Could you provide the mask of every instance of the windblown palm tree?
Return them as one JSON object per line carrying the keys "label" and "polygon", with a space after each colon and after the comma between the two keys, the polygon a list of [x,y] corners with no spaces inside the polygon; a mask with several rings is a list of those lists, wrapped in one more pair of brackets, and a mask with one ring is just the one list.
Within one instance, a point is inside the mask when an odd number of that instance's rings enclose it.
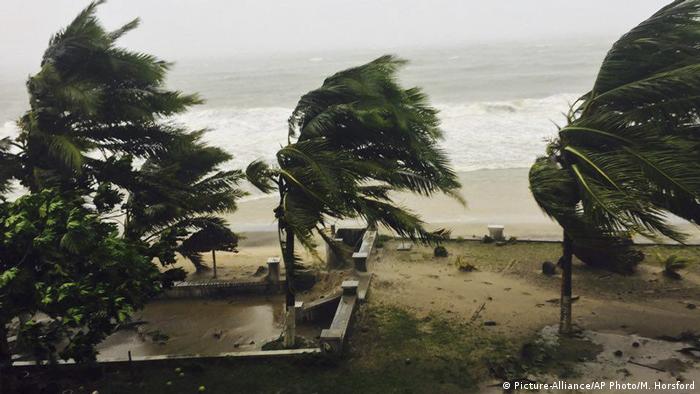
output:
{"label": "windblown palm tree", "polygon": [[204,268],[201,253],[214,250],[235,251],[239,239],[228,227],[224,220],[211,214],[219,212],[234,212],[238,199],[246,194],[236,187],[244,175],[241,170],[220,170],[219,166],[231,159],[230,155],[219,148],[209,146],[201,141],[203,131],[188,134],[166,152],[145,162],[136,175],[140,179],[129,187],[130,195],[124,208],[126,216],[125,233],[128,238],[146,241],[150,246],[152,257],[156,257],[164,264],[175,263],[175,252],[189,259],[198,271]]}
{"label": "windblown palm tree", "polygon": [[0,196],[10,190],[10,181],[17,171],[18,163],[14,155],[10,152],[12,142],[9,137],[0,139]]}
{"label": "windblown palm tree", "polygon": [[[164,83],[170,64],[149,54],[134,52],[116,46],[117,40],[139,24],[138,18],[114,31],[105,31],[94,13],[103,1],[95,1],[87,7],[64,29],[52,37],[42,59],[40,71],[27,82],[31,108],[19,121],[20,134],[16,141],[0,141],[0,192],[10,176],[18,179],[33,192],[48,187],[75,192],[91,197],[100,212],[111,217],[126,213],[125,233],[131,240],[144,240],[151,254],[167,264],[174,261],[175,252],[180,252],[201,268],[201,252],[212,250],[233,250],[237,239],[222,220],[212,215],[217,212],[234,210],[235,200],[243,194],[236,187],[242,176],[241,171],[222,171],[217,168],[231,156],[217,148],[205,146],[201,141],[203,131],[191,132],[167,118],[202,102],[198,96],[165,89]],[[187,238],[204,232],[216,243],[202,241],[202,236]],[[12,152],[4,147],[13,144]]]}
{"label": "windblown palm tree", "polygon": [[52,37],[42,59],[41,70],[27,82],[31,108],[18,122],[21,130],[19,141],[23,148],[20,156],[24,171],[18,176],[26,186],[33,190],[58,182],[62,185],[85,187],[89,185],[98,168],[107,164],[100,158],[122,155],[131,155],[138,158],[148,158],[163,152],[184,130],[160,119],[181,112],[202,101],[196,96],[164,89],[163,85],[169,64],[148,54],[128,51],[115,45],[120,37],[138,26],[138,18],[114,31],[105,31],[95,15],[96,8],[105,1],[95,1],[83,10],[67,27]]}
{"label": "windblown palm tree", "polygon": [[531,190],[540,207],[564,228],[562,294],[560,332],[571,333],[571,261],[576,245],[596,244],[599,249],[617,238],[637,234],[649,237],[665,236],[681,242],[685,236],[667,222],[667,214],[672,213],[696,224],[700,218],[700,22],[700,0],[677,0],[662,9],[619,39],[605,57],[593,88],[573,105],[567,116],[567,125],[559,130],[558,138],[549,145],[546,157],[539,158],[530,170]]}
{"label": "windblown palm tree", "polygon": [[396,72],[405,62],[390,56],[383,56],[365,65],[340,72],[326,79],[321,87],[302,96],[289,121],[288,144],[277,152],[277,167],[273,168],[260,161],[251,162],[246,172],[248,179],[263,192],[279,191],[279,203],[274,212],[278,221],[279,237],[287,277],[285,346],[294,346],[294,291],[295,265],[299,262],[294,252],[295,239],[308,248],[313,249],[313,233],[317,232],[331,244],[323,230],[328,218],[363,218],[370,224],[383,224],[400,235],[426,241],[430,236],[419,217],[395,204],[390,197],[390,191],[406,190],[428,196],[439,191],[456,197],[460,185],[444,153],[436,144],[442,136],[436,110],[428,105],[426,97],[418,88],[403,89],[396,81]]}

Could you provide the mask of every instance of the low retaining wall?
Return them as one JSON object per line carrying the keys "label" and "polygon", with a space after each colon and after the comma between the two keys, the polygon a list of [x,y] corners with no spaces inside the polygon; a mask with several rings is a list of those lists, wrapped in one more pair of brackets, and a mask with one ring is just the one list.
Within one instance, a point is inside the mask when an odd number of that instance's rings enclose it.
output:
{"label": "low retaining wall", "polygon": [[286,285],[286,281],[280,277],[280,259],[276,257],[268,259],[267,263],[268,269],[267,275],[263,278],[247,280],[222,281],[213,279],[208,281],[199,281],[193,282],[189,281],[175,282],[172,287],[164,292],[160,297],[167,299],[195,298],[218,297],[225,297],[235,295],[259,295],[278,294],[283,292]]}
{"label": "low retaining wall", "polygon": [[354,268],[359,272],[367,272],[367,260],[370,256],[374,247],[375,241],[378,234],[376,230],[368,230],[363,234],[362,242],[359,248],[356,252],[352,254],[352,258],[354,263]]}
{"label": "low retaining wall", "polygon": [[199,282],[176,282],[171,289],[166,290],[161,296],[161,298],[169,299],[192,298],[223,297],[235,295],[255,295],[278,294],[284,289],[285,281],[281,281],[276,284],[270,282],[265,279],[254,281],[221,281]]}
{"label": "low retaining wall", "polygon": [[[147,356],[133,356],[131,360],[117,359],[98,359],[99,364],[127,364],[131,362],[153,362],[173,360],[212,359],[255,359],[278,358],[293,357],[303,355],[310,355],[322,353],[320,348],[308,348],[304,349],[273,350],[263,351],[252,351],[230,352],[210,355],[200,354],[167,355]],[[15,367],[40,366],[47,365],[46,361],[42,362],[30,361],[16,361],[11,364]],[[59,365],[72,365],[76,363],[72,360],[57,360],[55,363]]]}
{"label": "low retaining wall", "polygon": [[359,282],[355,280],[344,281],[342,285],[343,292],[330,328],[322,330],[320,338],[320,345],[323,352],[325,353],[338,355],[342,353],[344,346],[349,335],[351,326],[356,308],[359,303],[357,293]]}
{"label": "low retaining wall", "polygon": [[333,314],[337,308],[342,296],[340,293],[307,303],[302,303],[299,313],[296,314],[296,318],[298,322],[308,322],[320,319],[324,316],[329,316]]}
{"label": "low retaining wall", "polygon": [[367,296],[372,277],[372,274],[367,272],[367,260],[371,256],[378,233],[373,229],[368,229],[363,233],[361,244],[355,253],[352,254],[355,272],[351,280],[344,281],[341,286],[342,292],[333,320],[329,328],[322,331],[320,338],[320,342],[321,348],[324,353],[338,355],[342,354],[344,346],[350,333],[351,327],[357,307],[360,302],[364,302]]}

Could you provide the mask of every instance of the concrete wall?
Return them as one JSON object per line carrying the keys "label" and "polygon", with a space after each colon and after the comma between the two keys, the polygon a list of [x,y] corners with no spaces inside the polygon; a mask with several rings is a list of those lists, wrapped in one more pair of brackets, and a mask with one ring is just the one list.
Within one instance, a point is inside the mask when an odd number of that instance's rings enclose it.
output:
{"label": "concrete wall", "polygon": [[161,298],[171,299],[186,298],[208,298],[225,297],[235,295],[256,295],[281,294],[287,281],[281,281],[275,284],[264,280],[259,281],[215,281],[202,283],[198,282],[178,282],[174,284],[173,288],[166,290]]}
{"label": "concrete wall", "polygon": [[165,291],[161,298],[171,299],[186,298],[208,298],[225,297],[235,295],[261,295],[278,294],[283,293],[287,282],[281,278],[280,271],[280,259],[277,257],[272,257],[267,260],[268,274],[263,278],[247,280],[223,281],[214,280],[193,282],[185,281],[174,283],[173,287]]}

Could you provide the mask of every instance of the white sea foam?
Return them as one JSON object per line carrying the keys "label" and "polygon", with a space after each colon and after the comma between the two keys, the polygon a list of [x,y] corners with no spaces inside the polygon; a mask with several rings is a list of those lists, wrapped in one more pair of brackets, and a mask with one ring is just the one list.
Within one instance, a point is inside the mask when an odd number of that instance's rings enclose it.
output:
{"label": "white sea foam", "polygon": [[548,139],[556,137],[556,128],[553,122],[561,124],[564,120],[562,113],[566,111],[570,102],[575,98],[576,94],[561,94],[537,99],[523,99],[507,101],[470,103],[455,105],[438,105],[445,135],[444,147],[458,171],[467,171],[481,169],[516,168],[529,167],[537,156],[543,154]]}
{"label": "white sea foam", "polygon": [[[577,96],[573,94],[562,94],[543,98],[485,102],[437,104],[445,133],[445,139],[442,145],[452,160],[457,171],[467,171],[479,169],[513,168],[528,167],[544,150],[546,139],[556,136],[556,128],[552,122],[563,122],[562,112],[566,111],[568,104]],[[223,148],[234,155],[230,167],[243,168],[251,161],[257,159],[273,161],[275,152],[286,142],[287,130],[287,120],[292,108],[269,107],[265,108],[215,108],[191,111],[175,119],[192,128],[207,128],[211,130],[206,136],[208,142]]]}
{"label": "white sea foam", "polygon": [[[547,97],[511,100],[437,104],[445,135],[442,145],[458,171],[467,171],[479,169],[518,168],[529,166],[537,156],[543,153],[546,141],[556,136],[556,128],[552,122],[563,123],[562,113],[568,108],[568,103],[576,98],[576,94],[560,94]],[[210,144],[222,147],[235,157],[227,164],[228,168],[245,168],[252,160],[261,159],[273,163],[275,153],[287,140],[287,119],[292,109],[284,107],[265,107],[253,108],[222,107],[192,110],[173,119],[193,129],[210,129],[205,138]],[[17,128],[14,122],[6,121],[0,125],[0,138],[17,136]]]}
{"label": "white sea foam", "polygon": [[15,138],[18,134],[18,129],[15,122],[11,121],[7,121],[1,124],[0,125],[0,139],[2,139],[8,137]]}

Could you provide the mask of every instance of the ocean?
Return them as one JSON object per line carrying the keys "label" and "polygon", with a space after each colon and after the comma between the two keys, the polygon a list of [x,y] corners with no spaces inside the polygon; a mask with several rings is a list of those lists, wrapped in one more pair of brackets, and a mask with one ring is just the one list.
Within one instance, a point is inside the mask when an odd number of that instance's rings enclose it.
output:
{"label": "ocean", "polygon": [[[275,151],[286,141],[286,121],[298,98],[304,93],[321,85],[324,78],[340,70],[365,63],[385,53],[391,53],[407,59],[411,62],[400,72],[401,81],[407,86],[421,86],[428,95],[433,105],[440,110],[445,139],[443,145],[458,171],[528,167],[543,150],[547,141],[556,135],[556,123],[561,124],[568,105],[592,85],[598,67],[611,43],[612,39],[590,39],[573,42],[537,43],[533,42],[474,45],[446,48],[428,48],[380,51],[333,51],[222,57],[214,59],[181,59],[176,62],[169,76],[168,85],[188,93],[199,92],[207,102],[173,119],[195,129],[206,128],[210,130],[207,136],[208,142],[222,147],[235,156],[227,167],[243,168],[254,159],[273,160]],[[28,106],[24,85],[26,76],[35,70],[0,76],[0,137],[16,133],[14,122]]]}
{"label": "ocean", "polygon": [[[410,61],[400,73],[401,82],[406,86],[421,86],[439,111],[445,136],[442,146],[448,153],[463,185],[461,192],[468,202],[468,207],[461,206],[447,197],[420,198],[404,193],[396,196],[397,202],[419,213],[431,228],[452,228],[455,235],[480,235],[489,223],[507,224],[507,233],[524,238],[560,239],[561,229],[540,211],[530,194],[527,178],[527,169],[557,132],[556,124],[563,124],[568,105],[592,86],[599,65],[614,40],[609,38],[547,43],[507,43],[441,48],[429,48],[377,51],[371,50],[311,52],[222,57],[214,59],[180,59],[174,65],[167,81],[168,86],[187,93],[198,92],[207,102],[171,120],[196,129],[209,128],[206,138],[210,144],[222,147],[235,157],[225,167],[244,169],[250,161],[257,159],[273,161],[275,153],[286,141],[286,121],[301,95],[321,85],[326,77],[340,70],[365,63],[386,53],[395,54]],[[249,185],[241,185],[250,195],[242,199],[238,211],[225,216],[236,231],[275,231],[272,211],[277,199],[262,194]],[[16,135],[15,121],[28,106],[24,85],[26,77],[36,69],[7,73],[0,70],[0,137]],[[700,242],[700,233],[684,224],[684,229],[693,233],[692,239]],[[10,197],[14,199],[24,191],[17,187]]]}

